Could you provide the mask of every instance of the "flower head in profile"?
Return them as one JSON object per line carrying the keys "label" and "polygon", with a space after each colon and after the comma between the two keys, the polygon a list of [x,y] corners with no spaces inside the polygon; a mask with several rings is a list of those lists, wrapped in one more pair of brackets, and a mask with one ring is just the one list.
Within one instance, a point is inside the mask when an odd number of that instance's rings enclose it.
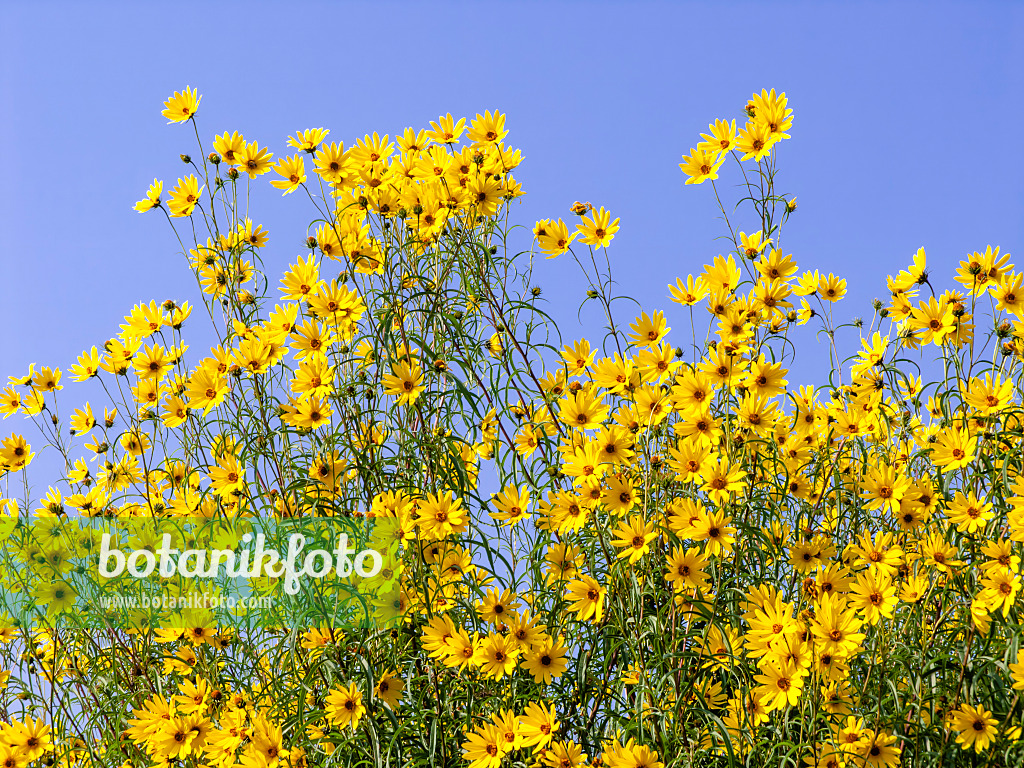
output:
{"label": "flower head in profile", "polygon": [[292,157],[279,159],[273,167],[274,171],[283,178],[271,180],[271,185],[283,191],[284,196],[296,190],[300,185],[306,181],[306,176],[303,157],[298,154]]}
{"label": "flower head in profile", "polygon": [[135,203],[134,210],[141,212],[145,212],[161,205],[162,181],[155,179],[148,189],[145,198]]}
{"label": "flower head in profile", "polygon": [[289,137],[286,143],[290,146],[308,153],[312,154],[323,141],[329,133],[329,129],[319,128],[296,132],[296,137]]}
{"label": "flower head in profile", "polygon": [[197,91],[187,87],[181,92],[175,92],[164,104],[165,109],[160,113],[172,123],[178,123],[187,121],[195,115],[202,97]]}

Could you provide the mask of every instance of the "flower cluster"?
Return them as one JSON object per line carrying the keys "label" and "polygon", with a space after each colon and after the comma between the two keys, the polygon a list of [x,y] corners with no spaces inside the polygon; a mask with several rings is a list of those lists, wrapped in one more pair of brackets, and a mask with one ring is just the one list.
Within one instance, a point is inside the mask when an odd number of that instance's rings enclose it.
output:
{"label": "flower cluster", "polygon": [[[218,339],[192,363],[181,329],[196,313],[188,302],[138,304],[112,339],[85,352],[66,372],[109,402],[58,409],[62,371],[35,367],[0,391],[0,414],[30,417],[65,468],[41,500],[17,496],[35,454],[21,433],[0,441],[5,512],[41,516],[342,516],[391,519],[401,556],[399,599],[371,608],[398,625],[367,631],[310,620],[293,632],[241,632],[212,626],[200,611],[189,625],[90,635],[6,622],[0,654],[10,667],[0,748],[13,768],[34,762],[270,768],[366,764],[660,768],[669,765],[939,766],[970,750],[997,766],[1022,760],[1021,563],[1024,536],[1023,277],[997,247],[969,254],[941,294],[922,248],[888,282],[870,321],[837,322],[845,280],[798,264],[780,245],[797,203],[776,190],[778,148],[793,124],[785,93],[753,94],[743,128],[719,118],[680,165],[688,184],[715,183],[729,155],[737,159],[744,206],[723,211],[730,250],[667,287],[675,307],[620,322],[609,249],[621,223],[604,207],[575,202],[576,226],[546,218],[532,228],[535,249],[549,257],[569,254],[581,265],[585,309],[599,308],[604,332],[566,343],[543,308],[530,242],[518,243],[509,205],[524,192],[511,173],[521,162],[498,111],[458,120],[446,114],[422,129],[329,144],[325,128],[297,132],[284,159],[236,133],[218,135],[166,198],[157,179],[135,209],[167,214]],[[280,273],[268,233],[239,201],[260,198],[260,176],[272,173],[272,187],[314,206],[304,248]],[[791,359],[814,340],[830,366],[823,387],[789,385]],[[187,88],[164,105],[169,121],[197,125],[198,94]],[[60,560],[57,542],[32,556]]]}

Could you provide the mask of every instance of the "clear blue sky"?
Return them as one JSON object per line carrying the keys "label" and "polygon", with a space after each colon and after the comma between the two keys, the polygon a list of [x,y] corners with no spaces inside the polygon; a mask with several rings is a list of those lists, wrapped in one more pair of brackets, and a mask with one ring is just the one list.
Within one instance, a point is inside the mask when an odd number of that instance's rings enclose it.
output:
{"label": "clear blue sky", "polygon": [[[782,188],[799,199],[786,244],[801,267],[838,272],[852,289],[839,314],[870,316],[869,299],[884,296],[884,275],[904,266],[923,244],[942,284],[949,284],[954,264],[970,251],[997,243],[1023,261],[1024,185],[1017,140],[1024,120],[1024,3],[597,3],[313,3],[298,0],[276,3],[105,3],[1,2],[0,141],[4,162],[0,182],[0,382],[34,363],[67,366],[81,351],[114,335],[124,314],[138,301],[194,298],[197,292],[163,216],[131,210],[155,175],[171,186],[184,168],[176,156],[194,148],[189,128],[168,125],[158,112],[171,92],[190,84],[204,95],[198,119],[205,138],[234,129],[284,155],[287,134],[322,125],[347,144],[367,132],[422,127],[442,113],[470,116],[495,107],[506,113],[510,140],[527,158],[517,174],[529,193],[516,216],[527,226],[540,217],[564,216],[577,198],[608,207],[623,223],[611,251],[623,292],[640,297],[644,308],[665,308],[678,332],[686,315],[668,301],[666,285],[723,251],[711,186],[685,187],[677,164],[714,117],[738,117],[752,91],[771,87],[787,92],[795,117],[791,140],[781,146]],[[296,194],[283,199],[269,189],[256,218],[270,228],[269,264],[282,268],[300,252],[310,206]],[[576,309],[582,296],[571,260],[541,262],[536,278],[574,339]],[[2,424],[2,434],[23,428],[17,416]]]}

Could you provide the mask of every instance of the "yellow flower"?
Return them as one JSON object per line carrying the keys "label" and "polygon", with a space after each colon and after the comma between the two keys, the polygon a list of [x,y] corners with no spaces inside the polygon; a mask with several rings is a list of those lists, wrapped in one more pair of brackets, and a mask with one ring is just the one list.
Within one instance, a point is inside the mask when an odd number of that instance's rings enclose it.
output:
{"label": "yellow flower", "polygon": [[932,462],[944,473],[968,466],[974,459],[976,439],[968,432],[957,428],[949,428],[940,431],[931,454]]}
{"label": "yellow flower", "polygon": [[657,538],[659,534],[655,521],[645,522],[642,516],[632,516],[628,521],[623,521],[613,533],[612,544],[621,550],[617,554],[617,558],[628,558],[629,563],[634,563],[650,551],[650,542]]}
{"label": "yellow flower", "polygon": [[169,123],[184,122],[194,117],[202,97],[197,91],[187,87],[181,92],[175,92],[164,104],[164,110],[160,113],[168,119]]}
{"label": "yellow flower", "polygon": [[263,174],[271,170],[271,161],[272,153],[266,148],[260,148],[258,142],[254,141],[240,149],[237,155],[237,163],[250,179]]}
{"label": "yellow flower", "polygon": [[425,389],[422,372],[418,364],[400,361],[392,365],[392,374],[381,377],[385,393],[396,397],[398,404],[412,405]]}
{"label": "yellow flower", "polygon": [[526,707],[520,721],[521,747],[534,747],[535,753],[550,743],[559,725],[553,705],[547,705],[543,702],[530,702]]}
{"label": "yellow flower", "polygon": [[466,511],[462,505],[462,500],[455,498],[452,492],[448,491],[440,495],[430,493],[418,504],[416,523],[424,538],[431,540],[443,539],[452,534],[464,532],[468,526],[468,522],[465,518]]}
{"label": "yellow flower", "polygon": [[898,601],[897,593],[898,589],[891,581],[890,577],[878,571],[870,570],[859,576],[853,585],[849,602],[851,607],[863,613],[867,622],[872,625],[876,624],[882,617],[891,619]]}
{"label": "yellow flower", "polygon": [[799,700],[803,687],[803,671],[791,661],[781,663],[767,663],[762,666],[762,673],[753,677],[759,684],[756,691],[766,710],[770,712],[779,709],[783,709],[796,704]]}
{"label": "yellow flower", "polygon": [[583,576],[579,579],[573,580],[567,586],[567,599],[571,600],[570,610],[575,612],[578,620],[583,621],[591,620],[595,623],[599,623],[603,617],[603,606],[606,590],[596,580],[589,576]]}
{"label": "yellow flower", "polygon": [[535,644],[527,652],[520,666],[532,675],[536,683],[547,684],[564,673],[567,667],[565,658],[567,651],[561,639],[546,638],[542,641]]}
{"label": "yellow flower", "polygon": [[759,122],[748,122],[746,126],[739,132],[735,148],[742,153],[741,160],[747,160],[752,159],[758,162],[771,152],[772,148],[778,139],[767,124]]}
{"label": "yellow flower", "polygon": [[149,187],[145,198],[135,203],[134,209],[139,212],[145,212],[159,206],[161,203],[162,181],[155,179]]}
{"label": "yellow flower", "polygon": [[330,132],[328,129],[320,128],[297,132],[295,137],[289,137],[287,142],[289,146],[299,149],[308,153],[313,153]]}
{"label": "yellow flower", "polygon": [[273,170],[283,178],[279,180],[271,180],[271,186],[284,190],[283,195],[290,194],[306,181],[306,177],[303,158],[300,154],[289,158],[281,158],[273,166]]}
{"label": "yellow flower", "polygon": [[983,500],[979,500],[972,490],[967,497],[962,491],[957,491],[953,500],[946,506],[945,513],[950,521],[956,525],[959,531],[973,534],[982,531],[995,514],[992,504]]}
{"label": "yellow flower", "polygon": [[534,235],[538,245],[544,252],[548,254],[547,258],[553,258],[568,251],[569,247],[579,234],[579,231],[575,232],[570,236],[567,225],[561,218],[556,221],[550,220],[541,220],[534,226]]}
{"label": "yellow flower", "polygon": [[663,312],[657,311],[650,316],[645,312],[629,326],[633,333],[629,339],[638,347],[655,348],[672,328],[667,326]]}
{"label": "yellow flower", "polygon": [[366,710],[362,698],[362,694],[357,688],[356,683],[351,683],[346,687],[333,689],[326,698],[326,712],[328,720],[333,724],[343,728],[350,725],[353,731],[358,725]]}
{"label": "yellow flower", "polygon": [[674,286],[670,284],[669,288],[673,301],[684,306],[692,306],[700,302],[708,295],[709,289],[703,277],[698,277],[695,281],[693,275],[688,275],[685,284],[680,277]]}
{"label": "yellow flower", "polygon": [[462,745],[463,757],[469,764],[470,768],[498,768],[506,752],[505,744],[498,727],[491,723],[483,723],[475,727],[473,731],[466,734],[466,738]]}
{"label": "yellow flower", "polygon": [[168,202],[168,211],[171,217],[183,217],[190,216],[198,203],[205,186],[199,187],[199,181],[193,174],[185,179],[178,179],[178,184],[171,192],[170,200]]}
{"label": "yellow flower", "polygon": [[708,573],[704,570],[708,564],[708,560],[700,551],[699,547],[693,547],[686,550],[679,548],[674,548],[668,558],[667,565],[666,580],[673,584],[674,590],[678,592],[690,589],[706,590]]}
{"label": "yellow flower", "polygon": [[607,247],[610,243],[619,228],[619,218],[611,220],[610,213],[602,207],[593,212],[593,218],[585,216],[577,226],[581,243],[601,247]]}
{"label": "yellow flower", "polygon": [[495,110],[493,114],[488,110],[483,116],[478,113],[468,129],[468,137],[475,145],[492,145],[502,141],[507,136],[508,132],[505,128],[505,115]]}
{"label": "yellow flower", "polygon": [[512,674],[516,667],[518,658],[521,652],[515,640],[499,634],[490,634],[481,644],[476,653],[475,662],[485,676],[496,679]]}
{"label": "yellow flower", "polygon": [[710,152],[715,152],[724,154],[735,148],[736,142],[736,120],[728,121],[717,118],[714,123],[709,125],[710,134],[701,133],[701,138],[705,140],[698,145],[696,149]]}
{"label": "yellow flower", "polygon": [[922,302],[917,309],[912,310],[908,325],[915,333],[917,339],[923,344],[933,343],[937,346],[941,346],[946,337],[955,331],[957,323],[952,306],[944,303],[938,303],[934,296],[929,298],[928,302]]}
{"label": "yellow flower", "polygon": [[685,184],[700,184],[707,180],[714,180],[718,178],[718,171],[726,158],[728,154],[700,149],[691,149],[690,155],[683,155],[683,162],[679,164],[680,169],[688,176]]}
{"label": "yellow flower", "polygon": [[833,302],[838,302],[844,297],[847,291],[847,286],[846,281],[835,276],[831,273],[827,276],[820,276],[816,290],[819,297],[826,301]]}
{"label": "yellow flower", "polygon": [[994,741],[997,734],[997,721],[988,710],[983,707],[975,707],[965,703],[958,709],[951,712],[949,716],[953,728],[959,731],[956,741],[965,750],[972,748],[979,753],[987,749],[990,743]]}

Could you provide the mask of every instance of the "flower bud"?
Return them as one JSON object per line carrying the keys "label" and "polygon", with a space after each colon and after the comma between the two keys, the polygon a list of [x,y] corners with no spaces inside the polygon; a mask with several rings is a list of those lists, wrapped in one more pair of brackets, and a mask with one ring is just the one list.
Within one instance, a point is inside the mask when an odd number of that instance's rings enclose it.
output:
{"label": "flower bud", "polygon": [[786,201],[786,208],[787,212],[791,213],[795,211],[797,207],[797,205],[794,198]]}
{"label": "flower bud", "polygon": [[180,154],[179,156],[183,163],[187,164],[191,163],[191,158],[189,155],[185,154]]}
{"label": "flower bud", "polygon": [[239,176],[239,172],[237,168],[230,168],[228,171],[228,177],[232,180],[236,180]]}
{"label": "flower bud", "polygon": [[218,165],[221,161],[221,156],[215,152],[211,152],[207,157],[208,161],[214,165]]}
{"label": "flower bud", "polygon": [[592,289],[587,291],[587,296],[592,299],[598,298],[599,294],[596,290]]}
{"label": "flower bud", "polygon": [[542,290],[540,286],[533,286],[530,290],[533,297],[538,297],[542,294]]}

